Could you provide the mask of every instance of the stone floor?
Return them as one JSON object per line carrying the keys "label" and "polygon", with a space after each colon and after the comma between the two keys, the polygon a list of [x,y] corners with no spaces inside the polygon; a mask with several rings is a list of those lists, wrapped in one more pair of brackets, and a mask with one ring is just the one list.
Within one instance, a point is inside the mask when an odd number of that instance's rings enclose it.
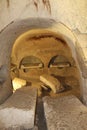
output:
{"label": "stone floor", "polygon": [[44,104],[45,114],[47,125],[48,130],[87,130],[87,108],[74,96],[67,96],[65,97],[55,98],[45,97],[43,100]]}

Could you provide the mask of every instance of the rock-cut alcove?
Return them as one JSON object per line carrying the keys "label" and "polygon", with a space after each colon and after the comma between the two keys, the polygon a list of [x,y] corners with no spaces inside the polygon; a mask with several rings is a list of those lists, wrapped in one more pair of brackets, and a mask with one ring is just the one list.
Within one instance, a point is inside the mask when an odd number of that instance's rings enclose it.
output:
{"label": "rock-cut alcove", "polygon": [[[0,36],[0,40],[1,42],[0,47],[0,51],[2,52],[0,56],[0,64],[1,68],[0,72],[2,75],[1,79],[0,103],[1,103],[11,95],[13,90],[12,89],[11,78],[10,74],[11,58],[12,54],[11,53],[14,53],[15,58],[12,58],[13,62],[12,64],[16,63],[17,69],[19,69],[19,73],[17,72],[20,77],[26,79],[30,77],[34,77],[34,75],[37,81],[38,79],[38,78],[41,74],[48,73],[55,76],[59,76],[60,80],[63,79],[63,76],[70,76],[71,79],[74,74],[74,78],[78,78],[79,85],[81,88],[80,87],[80,92],[81,94],[83,89],[81,77],[82,78],[81,72],[77,58],[75,47],[75,44],[76,40],[74,36],[70,30],[67,27],[60,23],[58,23],[52,20],[42,19],[27,19],[25,20],[17,21],[13,22],[7,26],[4,30],[1,31]],[[23,58],[29,57],[29,56],[34,58],[37,57],[36,61],[40,61],[40,67],[37,66],[37,69],[26,71],[26,69],[25,68],[23,72],[23,65],[21,65],[22,70],[21,68],[20,70],[20,63],[23,63]],[[13,52],[12,52],[12,48],[17,48],[13,50],[15,51]],[[56,59],[57,61],[58,64],[56,64]]]}
{"label": "rock-cut alcove", "polygon": [[[73,94],[80,98],[81,98],[80,89],[80,75],[78,67],[76,62],[74,58],[72,52],[73,54],[72,48],[70,48],[67,42],[63,39],[61,35],[59,35],[55,32],[52,31],[48,29],[34,29],[24,33],[17,38],[13,46],[11,57],[11,65],[14,67],[11,67],[12,71],[11,72],[11,79],[14,80],[15,78],[19,78],[25,80],[26,80],[28,85],[31,84],[31,86],[36,86],[39,90],[41,85],[40,80],[40,76],[45,74],[46,75],[50,75],[58,79],[65,88],[64,92],[59,94],[56,94],[56,96],[59,96]],[[53,94],[52,92],[48,93],[52,96]]]}
{"label": "rock-cut alcove", "polygon": [[[45,115],[47,119],[46,122],[48,126],[48,120],[47,115],[52,115],[55,109],[59,110],[59,114],[61,114],[60,110],[67,111],[69,118],[70,119],[66,118],[65,121],[68,119],[70,123],[72,117],[69,113],[73,114],[72,109],[73,111],[73,104],[77,105],[76,106],[74,111],[78,110],[81,103],[77,98],[81,99],[83,101],[87,99],[85,94],[83,90],[87,90],[84,84],[84,77],[83,69],[81,65],[78,57],[80,57],[77,48],[78,42],[71,30],[64,25],[55,21],[51,19],[40,19],[30,18],[32,19],[27,19],[13,22],[9,24],[6,28],[1,31],[0,36],[0,53],[1,51],[0,60],[0,104],[3,103],[0,108],[0,121],[0,128],[6,127],[7,128],[15,127],[13,126],[19,127],[23,126],[24,129],[30,128],[29,129],[33,128],[36,124],[36,113],[39,117],[41,112],[40,122],[39,120],[37,127],[41,130],[41,126],[43,123],[43,127],[46,127],[43,122],[44,118],[44,112],[43,107],[45,110]],[[12,82],[15,78],[24,80],[24,82],[27,85],[21,89],[19,89],[14,93],[13,88]],[[51,103],[54,102],[52,107],[47,106],[47,104]],[[68,108],[67,110],[67,105],[64,109],[64,104],[67,104],[68,101]],[[52,110],[51,114],[46,114],[49,113],[49,109]],[[83,120],[80,116],[79,122]],[[37,99],[37,89],[38,91],[38,97]],[[55,122],[50,124],[55,125]],[[81,111],[78,112],[77,117]],[[70,96],[74,94],[76,96]],[[47,98],[43,96],[49,96]],[[56,109],[58,105],[59,109]],[[10,115],[9,112],[13,112]],[[11,118],[14,117],[14,120]],[[63,121],[65,117],[64,115]],[[48,102],[51,101],[52,99],[52,102]],[[44,129],[47,130],[47,128]],[[57,117],[59,116],[54,116]],[[70,127],[71,129],[71,124]]]}

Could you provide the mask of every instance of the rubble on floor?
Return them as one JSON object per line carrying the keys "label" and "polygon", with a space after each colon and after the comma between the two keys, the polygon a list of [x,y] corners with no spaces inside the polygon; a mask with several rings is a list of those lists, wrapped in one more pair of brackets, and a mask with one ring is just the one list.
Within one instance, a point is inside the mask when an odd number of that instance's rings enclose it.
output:
{"label": "rubble on floor", "polygon": [[59,80],[52,76],[47,74],[42,75],[40,77],[40,81],[42,81],[45,85],[50,87],[54,93],[58,93],[64,90],[64,88],[60,82]]}

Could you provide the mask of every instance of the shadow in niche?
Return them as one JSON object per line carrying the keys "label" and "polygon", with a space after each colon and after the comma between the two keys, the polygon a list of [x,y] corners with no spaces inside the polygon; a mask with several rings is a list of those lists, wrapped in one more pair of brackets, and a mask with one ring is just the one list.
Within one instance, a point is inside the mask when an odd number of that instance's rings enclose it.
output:
{"label": "shadow in niche", "polygon": [[52,74],[52,76],[53,76],[59,80],[62,85],[63,85],[65,89],[62,93],[58,93],[58,95],[62,96],[67,95],[65,96],[70,95],[74,95],[79,99],[81,100],[80,87],[80,85],[78,79],[72,76],[66,77],[59,76]]}
{"label": "shadow in niche", "polygon": [[[52,76],[59,80],[62,85],[63,85],[65,89],[64,88],[64,92],[68,91],[72,89],[72,86],[68,85],[65,81],[65,77],[57,76],[53,74],[52,75]],[[63,92],[63,91],[62,90],[62,92]]]}
{"label": "shadow in niche", "polygon": [[[42,93],[41,97],[50,96],[52,96],[50,94],[52,91],[50,87],[46,85],[44,86],[48,88],[46,89],[42,88]],[[64,93],[71,90],[72,90],[72,86],[70,86],[62,82],[60,83],[63,85],[64,89],[63,90],[58,92],[57,94],[56,92],[57,95],[62,93],[62,95],[64,91]],[[57,79],[60,81],[58,78]]]}
{"label": "shadow in niche", "polygon": [[50,59],[49,65],[48,63],[48,68],[55,67],[61,69],[67,67],[71,67],[71,63],[70,62],[65,56],[61,55],[57,55],[53,57]]}
{"label": "shadow in niche", "polygon": [[41,97],[48,96],[50,96],[50,94],[49,94],[51,90],[49,87],[46,91],[43,87],[42,89],[42,93]]}
{"label": "shadow in niche", "polygon": [[32,55],[30,56],[24,57],[21,61],[19,67],[19,69],[23,69],[24,72],[28,72],[30,70],[28,69],[32,69],[43,68],[44,67],[44,63],[40,60],[42,59],[37,58],[39,57],[33,56]]}

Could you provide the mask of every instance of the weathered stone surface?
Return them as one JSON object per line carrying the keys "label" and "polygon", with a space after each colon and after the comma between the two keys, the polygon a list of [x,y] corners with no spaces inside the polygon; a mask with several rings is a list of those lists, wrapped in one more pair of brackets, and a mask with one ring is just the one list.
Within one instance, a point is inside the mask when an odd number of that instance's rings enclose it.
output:
{"label": "weathered stone surface", "polygon": [[74,96],[68,96],[59,98],[54,99],[56,98],[45,97],[43,100],[44,102],[44,106],[46,118],[48,130],[86,130],[87,128],[87,108]]}
{"label": "weathered stone surface", "polygon": [[0,130],[5,129],[16,129],[18,130],[23,128],[24,129],[30,129],[34,127],[35,110],[36,104],[37,90],[34,88],[24,87],[24,88],[17,90],[5,103],[0,106]]}
{"label": "weathered stone surface", "polygon": [[50,87],[54,93],[57,93],[63,90],[64,90],[64,88],[60,82],[59,80],[58,80],[54,77],[50,75],[46,74],[40,76],[40,80],[46,85]]}
{"label": "weathered stone surface", "polygon": [[12,82],[14,90],[18,89],[22,87],[26,86],[26,80],[19,78],[18,79],[17,77],[13,79]]}
{"label": "weathered stone surface", "polygon": [[[78,28],[81,32],[86,33],[87,31],[87,1],[85,0],[68,0],[64,1],[58,0],[28,0],[20,2],[22,1],[20,0],[15,0],[15,3],[14,1],[6,0],[1,0],[0,3],[0,19],[1,17],[0,24],[0,29],[1,29],[7,25],[13,20],[18,19],[24,19],[32,17],[42,17],[54,19],[58,19],[58,21],[60,21],[64,24],[71,28],[72,29]],[[42,12],[43,9],[43,14]]]}

